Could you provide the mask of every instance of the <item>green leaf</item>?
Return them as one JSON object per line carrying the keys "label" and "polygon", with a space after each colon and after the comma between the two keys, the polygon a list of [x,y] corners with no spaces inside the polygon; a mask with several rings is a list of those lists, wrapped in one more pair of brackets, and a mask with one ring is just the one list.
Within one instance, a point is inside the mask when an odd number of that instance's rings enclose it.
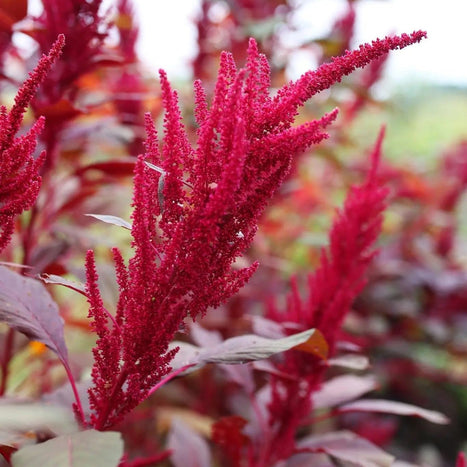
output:
{"label": "green leaf", "polygon": [[101,432],[93,430],[85,431],[58,437],[37,445],[25,447],[16,452],[12,457],[12,467],[29,467],[33,466],[50,467],[117,467],[123,454],[123,443],[120,433],[116,432]]}

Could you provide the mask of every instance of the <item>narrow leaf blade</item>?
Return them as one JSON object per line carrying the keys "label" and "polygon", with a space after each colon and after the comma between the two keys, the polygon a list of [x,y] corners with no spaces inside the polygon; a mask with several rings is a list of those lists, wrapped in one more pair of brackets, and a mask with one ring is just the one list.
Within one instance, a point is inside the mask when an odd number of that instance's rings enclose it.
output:
{"label": "narrow leaf blade", "polygon": [[312,397],[313,399],[313,407],[316,409],[325,407],[329,408],[360,397],[365,394],[378,388],[378,383],[375,378],[369,376],[343,375],[331,379],[323,384],[320,390],[315,392]]}
{"label": "narrow leaf blade", "polygon": [[47,284],[52,284],[61,285],[77,292],[81,294],[86,296],[86,291],[84,283],[69,280],[63,277],[56,275],[43,273],[39,277],[42,281]]}
{"label": "narrow leaf blade", "polygon": [[393,401],[378,399],[366,399],[363,400],[352,402],[339,407],[339,412],[352,412],[356,411],[361,412],[373,412],[393,414],[398,415],[413,416],[422,418],[436,424],[448,424],[449,420],[446,416],[439,412],[425,409],[409,404]]}
{"label": "narrow leaf blade", "polygon": [[107,215],[94,214],[88,213],[90,214],[86,214],[86,216],[95,218],[103,222],[122,227],[126,229],[131,230],[132,227],[130,223],[123,219],[117,216]]}
{"label": "narrow leaf blade", "polygon": [[282,338],[276,339],[271,339],[262,337],[255,335],[247,335],[231,338],[216,346],[202,349],[199,354],[199,360],[206,363],[220,363],[235,364],[258,360],[266,359],[275,354],[286,351],[305,343],[316,333],[315,329],[311,329],[306,331]]}
{"label": "narrow leaf blade", "polygon": [[171,349],[178,348],[178,351],[171,363],[171,365],[175,372],[186,365],[190,367],[178,375],[187,374],[192,372],[208,363],[233,364],[240,364],[252,361],[263,360],[268,358],[273,355],[296,347],[303,343],[310,342],[310,338],[317,332],[314,328],[297,334],[277,339],[264,338],[253,334],[231,338],[226,340],[220,344],[207,347],[199,347],[185,342],[175,341],[170,344]]}

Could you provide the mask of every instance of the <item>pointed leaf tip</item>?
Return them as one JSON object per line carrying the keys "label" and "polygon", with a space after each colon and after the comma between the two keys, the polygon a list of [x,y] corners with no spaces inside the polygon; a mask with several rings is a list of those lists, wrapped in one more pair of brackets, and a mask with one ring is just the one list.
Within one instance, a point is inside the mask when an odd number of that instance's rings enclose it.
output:
{"label": "pointed leaf tip", "polygon": [[132,227],[130,223],[119,217],[110,215],[90,214],[84,214],[89,217],[93,217],[103,222],[115,225],[126,229],[131,230]]}
{"label": "pointed leaf tip", "polygon": [[313,354],[323,360],[326,360],[328,356],[329,348],[328,344],[323,335],[317,328],[312,335],[304,342],[294,347],[294,349]]}
{"label": "pointed leaf tip", "polygon": [[422,418],[436,424],[448,424],[449,420],[445,415],[437,411],[429,410],[409,404],[394,401],[378,399],[366,399],[339,406],[339,412],[370,412],[385,413],[397,415],[413,416]]}

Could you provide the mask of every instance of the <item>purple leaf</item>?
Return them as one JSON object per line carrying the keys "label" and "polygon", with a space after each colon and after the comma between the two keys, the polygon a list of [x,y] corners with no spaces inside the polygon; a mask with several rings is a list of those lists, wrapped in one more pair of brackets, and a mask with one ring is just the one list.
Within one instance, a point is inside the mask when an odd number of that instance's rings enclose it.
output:
{"label": "purple leaf", "polygon": [[398,415],[413,416],[423,418],[433,423],[442,424],[448,424],[449,420],[446,416],[439,412],[425,409],[412,405],[404,403],[393,401],[377,399],[367,399],[359,401],[353,402],[339,407],[339,412],[373,412],[386,413]]}
{"label": "purple leaf", "polygon": [[239,385],[244,389],[247,394],[253,394],[255,389],[255,385],[253,375],[253,369],[250,362],[250,364],[240,365],[219,365],[226,374],[228,381],[232,381]]}
{"label": "purple leaf", "polygon": [[341,342],[337,342],[336,347],[339,351],[340,350],[348,352],[360,352],[362,351],[362,347],[354,343],[345,341],[339,341]]}
{"label": "purple leaf", "polygon": [[211,457],[209,447],[206,441],[201,436],[180,420],[175,418],[172,422],[171,430],[168,436],[168,448],[172,450],[171,461],[175,467],[211,467]]}
{"label": "purple leaf", "polygon": [[57,305],[41,283],[36,280],[22,276],[0,265],[0,320],[7,323],[10,327],[26,335],[29,339],[41,342],[57,354],[64,364],[68,367],[68,356],[63,334],[63,320],[60,315]]}
{"label": "purple leaf", "polygon": [[313,406],[315,409],[327,407],[332,407],[337,405],[360,397],[368,392],[378,388],[378,383],[372,376],[343,375],[334,378],[324,383],[319,391],[315,392],[312,396],[313,400]]}
{"label": "purple leaf", "polygon": [[131,230],[132,227],[130,223],[119,217],[110,215],[90,214],[85,214],[86,216],[93,217],[103,222],[115,225],[126,229]]}
{"label": "purple leaf", "polygon": [[255,361],[251,363],[252,367],[256,370],[265,372],[279,377],[286,380],[295,380],[298,378],[295,376],[290,374],[283,371],[278,370],[275,365],[271,362],[267,360],[261,360],[259,361]]}
{"label": "purple leaf", "polygon": [[229,364],[242,363],[250,361],[265,359],[277,353],[283,352],[306,342],[313,336],[316,330],[312,329],[289,336],[277,339],[270,339],[251,334],[232,338],[226,340],[221,344],[212,347],[200,349],[199,360],[208,363],[225,363]]}
{"label": "purple leaf", "polygon": [[270,339],[261,337],[253,334],[230,338],[219,344],[207,347],[199,347],[186,343],[176,341],[171,344],[171,348],[179,347],[179,350],[171,364],[174,369],[187,365],[194,365],[187,371],[190,372],[209,363],[236,364],[265,359],[273,355],[290,349],[312,341],[315,336],[321,339],[319,334],[312,329],[293,335],[277,339]]}
{"label": "purple leaf", "polygon": [[327,467],[334,467],[337,465],[332,461],[331,461],[328,455],[324,454],[301,453],[292,456],[287,460],[285,464],[281,463],[275,464],[274,467],[308,467],[312,466]]}
{"label": "purple leaf", "polygon": [[322,435],[317,435],[306,438],[298,442],[298,448],[308,450],[311,452],[323,452],[341,461],[349,462],[353,465],[364,467],[388,467],[393,465],[394,458],[390,455],[365,439],[360,437],[353,433],[348,431],[342,431],[338,432],[333,432]]}

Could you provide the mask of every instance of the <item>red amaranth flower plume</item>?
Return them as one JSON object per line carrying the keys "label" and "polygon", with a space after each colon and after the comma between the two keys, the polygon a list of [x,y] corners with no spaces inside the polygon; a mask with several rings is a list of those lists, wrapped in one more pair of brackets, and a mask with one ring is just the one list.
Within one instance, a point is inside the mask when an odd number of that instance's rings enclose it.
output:
{"label": "red amaranth flower plume", "polygon": [[387,189],[378,185],[376,175],[384,132],[384,128],[380,133],[373,152],[371,170],[366,181],[363,185],[351,188],[343,209],[339,214],[331,229],[329,252],[323,250],[320,265],[317,271],[309,277],[309,284],[310,294],[308,302],[302,314],[296,309],[296,318],[322,331],[330,347],[330,353],[334,350],[336,336],[353,300],[365,285],[365,272],[376,252],[371,249],[380,232],[382,223],[382,214],[386,206]]}
{"label": "red amaranth flower plume", "polygon": [[39,170],[45,158],[45,152],[36,159],[32,156],[36,146],[37,137],[43,126],[43,119],[39,119],[27,134],[16,138],[22,122],[23,116],[37,89],[48,73],[52,65],[60,54],[64,44],[64,38],[62,34],[53,45],[48,55],[44,55],[16,95],[14,104],[9,113],[3,105],[0,109],[0,251],[4,249],[9,242],[14,229],[14,220],[16,216],[31,208],[37,197],[41,182]]}
{"label": "red amaranth flower plume", "polygon": [[306,329],[317,328],[323,333],[330,347],[330,354],[334,349],[336,336],[352,302],[364,286],[365,282],[364,274],[376,252],[371,249],[381,230],[382,214],[386,205],[387,188],[381,187],[376,177],[376,172],[379,162],[382,142],[384,135],[384,128],[380,133],[371,157],[372,165],[366,181],[360,186],[351,187],[343,208],[338,214],[331,228],[329,250],[323,249],[319,267],[308,279],[309,298],[305,303],[300,297],[296,281],[292,281],[292,293],[288,301],[287,313],[283,314],[273,310],[270,311],[270,316],[276,320],[298,323]]}
{"label": "red amaranth flower plume", "polygon": [[356,50],[348,51],[343,55],[332,59],[332,61],[321,65],[317,70],[308,72],[303,75],[295,82],[283,87],[272,101],[269,109],[270,115],[275,116],[277,120],[272,120],[268,124],[277,124],[282,121],[285,125],[290,125],[298,109],[304,102],[320,92],[328,88],[356,69],[363,67],[385,55],[391,50],[400,49],[417,42],[426,37],[426,31],[416,31],[409,35],[405,34],[378,39],[369,44],[363,44]]}
{"label": "red amaranth flower plume", "polygon": [[170,371],[169,364],[175,352],[168,345],[188,314],[193,319],[205,313],[208,307],[215,307],[239,290],[253,273],[257,264],[241,270],[232,265],[251,243],[257,228],[258,218],[288,172],[292,157],[328,136],[321,131],[336,118],[336,110],[315,121],[291,127],[296,110],[308,97],[330,85],[355,68],[366,64],[389,51],[421,40],[425,33],[418,32],[411,35],[377,41],[328,64],[288,85],[272,100],[269,95],[269,68],[266,58],[258,53],[256,42],[251,39],[245,69],[237,70],[231,54],[223,53],[212,103],[208,108],[201,82],[195,84],[197,122],[199,126],[197,147],[192,149],[182,123],[176,94],[171,88],[164,72],[160,73],[163,103],[166,111],[164,122],[165,133],[160,151],[155,125],[147,117],[147,155],[138,159],[135,170],[132,231],[134,255],[126,268],[118,250],[114,251],[120,294],[115,317],[109,316],[100,299],[92,252],[87,257],[87,289],[93,326],[99,338],[94,351],[93,386],[89,391],[92,414],[90,423],[98,429],[108,428],[145,398],[153,386]]}
{"label": "red amaranth flower plume", "polygon": [[[308,279],[309,296],[307,301],[301,300],[296,282],[292,282],[292,293],[289,298],[286,314],[271,310],[270,317],[278,321],[297,323],[305,329],[316,328],[322,332],[328,344],[330,356],[334,353],[335,346],[342,322],[348,312],[352,302],[365,284],[365,272],[375,254],[373,246],[381,230],[382,214],[386,206],[386,198],[388,190],[380,185],[376,175],[384,132],[382,129],[373,152],[371,169],[364,184],[352,187],[346,199],[343,209],[339,211],[330,232],[330,244],[328,250],[323,249],[320,266]],[[291,350],[284,355],[284,360],[278,364],[279,373],[288,375],[287,379],[273,375],[271,385],[271,401],[269,407],[270,420],[276,422],[269,436],[269,458],[271,462],[290,456],[294,449],[296,431],[312,409],[311,394],[319,388],[327,368],[317,356]]]}

